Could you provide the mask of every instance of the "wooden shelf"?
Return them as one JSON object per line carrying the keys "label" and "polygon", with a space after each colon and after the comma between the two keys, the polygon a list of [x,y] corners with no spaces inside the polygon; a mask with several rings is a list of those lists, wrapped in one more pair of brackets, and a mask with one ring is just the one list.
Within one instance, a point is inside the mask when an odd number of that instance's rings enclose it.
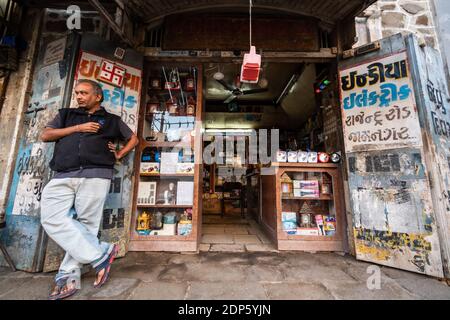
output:
{"label": "wooden shelf", "polygon": [[[202,180],[200,175],[202,172],[200,164],[196,163],[194,172],[165,174],[157,173],[141,173],[139,167],[134,173],[135,178],[134,191],[133,214],[130,229],[131,233],[129,247],[129,251],[171,251],[175,252],[184,251],[194,252],[198,251],[199,231],[199,221],[201,221],[201,194]],[[145,107],[139,110],[138,134],[140,138],[140,144],[135,156],[136,162],[140,165],[144,148],[150,148],[154,151],[169,151],[173,148],[174,153],[185,148],[195,149],[200,147],[201,140],[193,137],[183,129],[178,130],[178,126],[171,128],[177,131],[185,142],[173,142],[165,141],[162,134],[158,132],[159,141],[148,141],[144,139],[150,135],[151,125],[149,121],[154,116],[169,118],[173,121],[189,122],[194,132],[198,133],[200,129],[197,122],[202,120],[203,94],[202,64],[162,62],[158,63],[145,62],[144,74],[156,74],[161,71],[162,66],[180,68],[180,71],[189,70],[194,66],[198,72],[197,84],[197,92],[185,92],[186,97],[193,95],[196,102],[195,115],[170,115],[166,110],[163,116],[159,111],[157,115],[147,112]],[[186,209],[192,209],[192,230],[190,234],[185,236],[175,235],[171,236],[161,235],[139,235],[136,230],[139,215],[143,210],[154,211],[163,210],[168,211],[182,211]],[[137,202],[140,181],[163,181],[163,177],[174,180],[194,182],[194,190],[191,205],[170,205],[158,204],[151,205]],[[146,75],[142,87],[148,94],[158,96],[166,101],[169,95],[169,90],[163,88],[156,90],[149,88],[151,77]],[[179,97],[181,90],[171,90],[174,96]],[[156,191],[160,192],[158,188],[163,185],[158,184]]]}
{"label": "wooden shelf", "polygon": [[186,174],[181,173],[169,174],[150,174],[140,173],[140,176],[143,177],[194,177],[195,175],[194,173]]}
{"label": "wooden shelf", "polygon": [[144,141],[142,144],[142,148],[148,147],[159,148],[166,148],[181,147],[179,148],[188,147],[193,147],[193,142],[161,142],[153,141],[155,142],[149,141]]}
{"label": "wooden shelf", "polygon": [[194,206],[192,205],[149,205],[137,204],[137,207],[140,208],[170,208],[191,208]]}
{"label": "wooden shelf", "polygon": [[320,200],[331,201],[333,200],[333,196],[331,195],[322,195],[319,197],[288,197],[284,196],[283,195],[282,200]]}
{"label": "wooden shelf", "polygon": [[272,161],[271,166],[279,167],[283,167],[304,168],[338,168],[340,164],[332,163],[299,163],[279,162],[273,162]]}
{"label": "wooden shelf", "polygon": [[[195,114],[191,115],[181,115],[169,114],[169,116],[174,117],[181,117],[185,118],[186,117],[190,117],[194,118],[194,122],[195,120],[196,115]],[[166,111],[157,111],[159,112],[149,113],[144,114],[144,117],[149,118],[149,117],[153,117],[153,114],[158,113],[156,114],[168,112]]]}
{"label": "wooden shelf", "polygon": [[[278,250],[322,251],[342,251],[345,247],[344,243],[345,237],[345,207],[342,198],[342,193],[336,191],[342,189],[342,179],[340,173],[340,165],[332,163],[272,163],[272,166],[278,169],[275,175],[261,175],[260,179],[263,196],[261,205],[262,207],[262,224],[265,230],[276,241]],[[315,235],[296,235],[289,234],[283,229],[282,220],[282,215],[283,211],[293,211],[297,212],[301,210],[302,202],[317,201],[322,201],[318,203],[317,209],[311,208],[313,213],[321,214],[322,211],[334,216],[336,219],[336,229],[335,234],[331,236]],[[304,174],[328,174],[331,179],[330,184],[330,191],[333,190],[334,194],[322,194],[318,197],[296,197],[283,194],[281,188],[281,177],[286,173],[290,175],[295,173]]]}

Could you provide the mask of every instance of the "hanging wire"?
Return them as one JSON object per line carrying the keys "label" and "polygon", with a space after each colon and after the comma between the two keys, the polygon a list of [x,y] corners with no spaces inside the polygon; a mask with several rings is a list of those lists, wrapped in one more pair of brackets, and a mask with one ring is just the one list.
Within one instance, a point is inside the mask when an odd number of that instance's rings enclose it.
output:
{"label": "hanging wire", "polygon": [[[165,78],[166,84],[168,81],[168,80],[164,66],[162,66],[163,73]],[[171,101],[173,101],[173,99],[171,91],[171,86],[169,83],[168,88],[168,89]]]}
{"label": "hanging wire", "polygon": [[252,0],[249,0],[249,8],[250,24],[250,48],[252,45],[252,9],[253,3],[252,5]]}

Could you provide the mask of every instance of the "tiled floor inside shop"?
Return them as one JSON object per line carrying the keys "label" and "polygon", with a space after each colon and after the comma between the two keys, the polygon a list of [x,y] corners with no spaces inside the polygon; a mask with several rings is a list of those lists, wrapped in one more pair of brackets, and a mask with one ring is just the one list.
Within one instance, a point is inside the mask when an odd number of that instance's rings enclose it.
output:
{"label": "tiled floor inside shop", "polygon": [[238,214],[227,214],[223,217],[219,214],[203,214],[202,237],[202,242],[200,246],[200,251],[205,252],[207,251],[212,252],[275,252],[277,251],[271,240],[263,232],[260,225],[253,219],[247,216],[243,218]]}

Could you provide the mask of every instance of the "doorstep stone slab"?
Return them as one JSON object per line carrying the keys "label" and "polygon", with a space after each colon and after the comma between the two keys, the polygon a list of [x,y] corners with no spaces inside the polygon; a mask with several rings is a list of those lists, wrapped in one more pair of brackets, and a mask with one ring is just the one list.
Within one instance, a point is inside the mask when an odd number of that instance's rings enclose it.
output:
{"label": "doorstep stone slab", "polygon": [[231,227],[225,227],[225,234],[238,235],[249,235],[249,233],[247,227],[243,226],[244,227],[238,227],[235,226]]}
{"label": "doorstep stone slab", "polygon": [[210,250],[208,251],[213,252],[245,252],[245,248],[244,245],[240,244],[212,244]]}
{"label": "doorstep stone slab", "polygon": [[196,282],[194,281],[217,282],[223,283],[232,282],[237,282],[242,283],[246,282],[245,274],[245,270],[248,266],[236,264],[211,263],[205,262],[201,264],[191,265],[187,266],[187,270],[185,274],[180,278],[180,282],[189,281]]}
{"label": "doorstep stone slab", "polygon": [[98,293],[92,295],[91,298],[101,298],[110,299],[124,295],[125,295],[135,287],[140,281],[136,279],[126,278],[113,278],[108,281],[105,285],[100,288]]}
{"label": "doorstep stone slab", "polygon": [[201,243],[199,246],[199,251],[202,252],[208,252],[210,250],[211,244],[209,244]]}
{"label": "doorstep stone slab", "polygon": [[221,235],[211,234],[207,234],[209,235],[204,235],[203,234],[201,243],[218,244],[220,243],[225,244],[233,244],[234,242],[233,235],[227,235],[225,234]]}
{"label": "doorstep stone slab", "polygon": [[281,282],[285,280],[282,268],[275,266],[266,265],[260,264],[252,265],[245,269],[246,275],[246,281],[255,282]]}
{"label": "doorstep stone slab", "polygon": [[359,280],[357,280],[337,267],[318,265],[301,265],[294,267],[285,269],[285,276],[287,281],[308,283],[313,284],[322,282],[325,280],[335,281],[339,281],[351,283],[358,283]]}
{"label": "doorstep stone slab", "polygon": [[277,253],[278,251],[275,247],[274,245],[266,244],[246,244],[245,246],[247,251],[250,252],[266,252]]}
{"label": "doorstep stone slab", "polygon": [[327,289],[336,299],[343,300],[390,300],[394,299],[399,300],[413,300],[420,299],[420,297],[410,293],[399,285],[394,282],[391,282],[382,284],[380,289],[369,289],[365,281],[357,283],[324,279],[323,284]]}
{"label": "doorstep stone slab", "polygon": [[261,242],[257,236],[253,235],[234,235],[234,242],[237,244],[261,244]]}
{"label": "doorstep stone slab", "polygon": [[0,292],[0,300],[47,300],[50,293],[54,286],[54,277],[34,277],[32,278],[21,279],[19,278],[11,279],[8,281],[1,282]]}
{"label": "doorstep stone slab", "polygon": [[413,281],[405,279],[398,279],[394,281],[400,286],[420,297],[420,299],[439,300],[450,300],[450,287],[444,282],[439,281],[435,279],[425,278]]}
{"label": "doorstep stone slab", "polygon": [[259,282],[248,282],[223,282],[219,283],[209,282],[193,282],[190,284],[190,288],[187,295],[187,299],[196,300],[202,300],[206,299],[217,300],[268,300],[264,287]]}
{"label": "doorstep stone slab", "polygon": [[130,300],[181,300],[185,299],[187,288],[188,290],[188,282],[178,283],[171,283],[163,282],[157,281],[159,282],[145,283],[141,283],[135,288],[127,299]]}
{"label": "doorstep stone slab", "polygon": [[322,285],[318,284],[292,283],[267,283],[263,284],[264,288],[265,288],[270,299],[277,300],[331,300],[335,299],[333,295]]}
{"label": "doorstep stone slab", "polygon": [[[111,277],[118,278],[129,278],[136,279],[147,282],[152,282],[157,280],[160,273],[165,269],[166,265],[135,265],[129,266],[122,268],[118,268],[117,266],[113,265],[111,272]],[[92,277],[92,282],[96,281]]]}
{"label": "doorstep stone slab", "polygon": [[207,225],[209,226],[202,226],[202,234],[223,234],[225,233],[225,229],[224,227],[216,226],[211,226]]}

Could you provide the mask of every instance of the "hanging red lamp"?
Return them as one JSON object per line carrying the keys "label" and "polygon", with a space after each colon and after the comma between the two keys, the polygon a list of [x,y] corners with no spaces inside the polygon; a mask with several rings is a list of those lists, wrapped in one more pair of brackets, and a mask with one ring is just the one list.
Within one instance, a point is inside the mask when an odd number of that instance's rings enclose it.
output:
{"label": "hanging red lamp", "polygon": [[261,55],[256,54],[256,47],[252,45],[252,0],[249,0],[249,5],[250,37],[250,52],[244,55],[243,63],[241,69],[240,81],[244,83],[258,83],[261,66]]}
{"label": "hanging red lamp", "polygon": [[243,64],[241,70],[241,82],[248,83],[257,83],[259,79],[260,70],[261,66],[261,55],[256,54],[256,47],[251,45],[250,53],[245,54],[244,57]]}

